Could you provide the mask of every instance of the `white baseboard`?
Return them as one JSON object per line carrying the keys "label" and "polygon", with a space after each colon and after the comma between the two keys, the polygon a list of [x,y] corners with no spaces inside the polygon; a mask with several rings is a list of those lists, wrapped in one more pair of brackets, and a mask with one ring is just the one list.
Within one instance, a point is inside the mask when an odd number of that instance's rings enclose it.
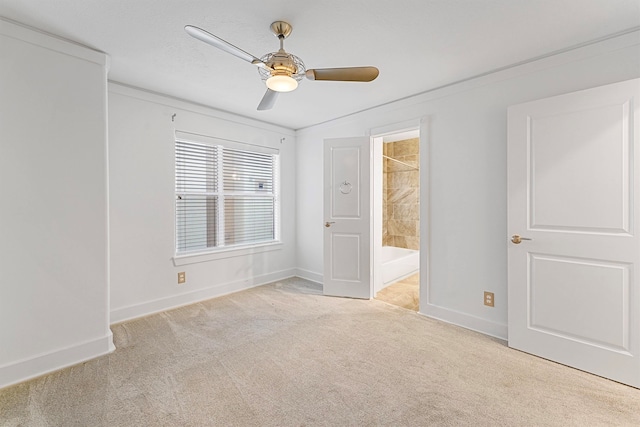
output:
{"label": "white baseboard", "polygon": [[439,320],[469,329],[478,332],[507,341],[508,333],[507,325],[476,317],[449,309],[427,303],[425,307],[420,303],[420,314]]}
{"label": "white baseboard", "polygon": [[303,269],[298,268],[294,271],[296,271],[296,276],[307,280],[321,284],[323,283],[323,276],[322,274]]}
{"label": "white baseboard", "polygon": [[115,350],[113,342],[113,336],[110,329],[106,336],[93,340],[43,354],[6,365],[0,366],[0,389],[10,386],[74,365],[81,363],[94,358],[108,354]]}
{"label": "white baseboard", "polygon": [[259,286],[287,278],[296,276],[296,269],[288,269],[257,276],[251,277],[223,284],[208,288],[196,290],[182,294],[170,296],[129,306],[111,310],[110,314],[111,324],[115,324],[156,313],[203,301]]}

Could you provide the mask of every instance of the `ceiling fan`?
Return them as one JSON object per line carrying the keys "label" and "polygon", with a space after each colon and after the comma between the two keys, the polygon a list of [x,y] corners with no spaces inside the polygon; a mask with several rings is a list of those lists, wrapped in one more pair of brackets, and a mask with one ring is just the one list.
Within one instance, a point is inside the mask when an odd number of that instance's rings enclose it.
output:
{"label": "ceiling fan", "polygon": [[338,68],[306,69],[301,59],[296,56],[286,52],[283,47],[284,39],[291,34],[292,28],[289,23],[282,21],[276,21],[271,24],[270,28],[272,32],[280,41],[280,49],[276,52],[268,53],[259,58],[252,55],[216,36],[200,28],[190,25],[185,26],[185,31],[193,37],[253,64],[258,67],[258,71],[261,77],[266,84],[267,90],[257,109],[262,110],[271,109],[275,103],[279,92],[288,92],[296,89],[300,80],[305,76],[311,80],[369,82],[375,79],[379,74],[379,70],[373,66]]}

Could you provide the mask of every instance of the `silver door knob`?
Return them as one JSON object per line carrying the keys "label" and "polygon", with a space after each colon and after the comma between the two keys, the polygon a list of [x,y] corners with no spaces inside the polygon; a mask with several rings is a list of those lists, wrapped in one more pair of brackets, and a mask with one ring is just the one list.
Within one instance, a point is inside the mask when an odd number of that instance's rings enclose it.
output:
{"label": "silver door knob", "polygon": [[332,224],[336,223],[332,221],[332,222],[327,221],[326,223],[325,221],[325,227],[327,227],[327,228],[331,226],[331,224]]}
{"label": "silver door knob", "polygon": [[516,244],[520,244],[522,241],[527,240],[529,241],[534,239],[523,237],[519,236],[521,235],[515,234],[514,234],[511,239],[512,243]]}

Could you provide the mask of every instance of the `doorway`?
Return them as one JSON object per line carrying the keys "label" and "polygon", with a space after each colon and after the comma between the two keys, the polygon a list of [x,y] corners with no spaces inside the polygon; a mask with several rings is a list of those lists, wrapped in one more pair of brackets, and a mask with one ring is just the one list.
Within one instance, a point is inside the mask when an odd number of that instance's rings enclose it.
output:
{"label": "doorway", "polygon": [[414,128],[373,137],[373,225],[374,229],[372,243],[374,247],[374,286],[373,293],[375,298],[391,304],[415,311],[419,310],[420,275],[420,128]]}
{"label": "doorway", "polygon": [[[416,139],[419,153],[415,158],[416,163],[405,166],[418,182],[420,188],[410,191],[409,200],[413,201],[418,219],[411,228],[415,229],[417,239],[412,241],[424,250],[411,250],[422,274],[413,279],[417,283],[419,298],[423,304],[428,304],[428,289],[429,277],[428,262],[429,222],[428,213],[429,181],[428,170],[419,167],[419,163],[428,164],[427,116],[422,118],[371,130],[369,136],[325,139],[323,153],[324,175],[323,209],[324,215],[324,249],[323,294],[329,296],[370,299],[387,286],[402,279],[406,279],[418,271],[410,270],[391,279],[382,275],[389,270],[381,266],[383,242],[383,154],[385,137],[389,142]],[[400,177],[398,186],[404,188],[404,177]],[[397,208],[396,216],[402,218],[401,208]],[[395,245],[393,230],[388,230],[393,239]]]}

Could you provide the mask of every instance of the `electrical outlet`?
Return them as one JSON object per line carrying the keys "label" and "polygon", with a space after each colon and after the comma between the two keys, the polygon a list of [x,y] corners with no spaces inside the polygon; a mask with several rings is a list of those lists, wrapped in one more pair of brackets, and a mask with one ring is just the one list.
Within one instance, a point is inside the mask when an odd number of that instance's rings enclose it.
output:
{"label": "electrical outlet", "polygon": [[494,293],[485,291],[484,294],[484,305],[491,307],[494,307]]}
{"label": "electrical outlet", "polygon": [[178,284],[184,284],[186,281],[186,273],[184,272],[179,272],[178,275]]}

